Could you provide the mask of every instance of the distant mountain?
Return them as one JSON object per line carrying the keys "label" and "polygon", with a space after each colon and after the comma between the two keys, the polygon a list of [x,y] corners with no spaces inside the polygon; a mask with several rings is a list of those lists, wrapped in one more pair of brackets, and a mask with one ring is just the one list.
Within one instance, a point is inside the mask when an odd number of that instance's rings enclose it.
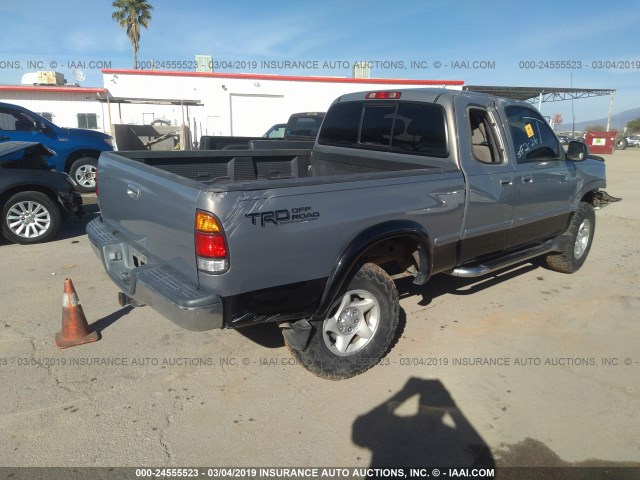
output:
{"label": "distant mountain", "polygon": [[[611,128],[615,130],[622,130],[629,121],[640,118],[640,108],[636,108],[628,110],[613,115]],[[575,127],[575,131],[583,131],[587,126],[594,125],[607,125],[607,118],[598,119],[580,122],[576,122]],[[571,123],[563,123],[558,126],[557,131],[570,131],[572,127]]]}

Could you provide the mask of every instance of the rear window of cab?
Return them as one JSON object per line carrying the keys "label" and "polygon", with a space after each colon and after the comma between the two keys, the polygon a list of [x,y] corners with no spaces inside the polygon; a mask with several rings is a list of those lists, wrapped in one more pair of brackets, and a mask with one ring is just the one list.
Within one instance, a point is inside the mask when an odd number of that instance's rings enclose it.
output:
{"label": "rear window of cab", "polygon": [[402,102],[383,102],[355,101],[334,104],[328,111],[318,138],[320,144],[396,152],[447,158],[448,154],[445,115],[443,107],[437,104]]}

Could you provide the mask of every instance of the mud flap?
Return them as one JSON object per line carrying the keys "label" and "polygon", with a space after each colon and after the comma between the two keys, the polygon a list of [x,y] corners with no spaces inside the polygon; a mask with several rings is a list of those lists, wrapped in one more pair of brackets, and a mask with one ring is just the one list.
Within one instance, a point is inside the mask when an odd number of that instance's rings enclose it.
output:
{"label": "mud flap", "polygon": [[595,208],[601,208],[608,205],[608,204],[618,202],[622,200],[621,198],[614,197],[610,195],[605,191],[598,190],[594,193],[593,198],[593,204]]}
{"label": "mud flap", "polygon": [[279,325],[286,342],[293,350],[304,351],[308,346],[311,336],[315,329],[307,320],[300,320],[293,323],[286,322]]}

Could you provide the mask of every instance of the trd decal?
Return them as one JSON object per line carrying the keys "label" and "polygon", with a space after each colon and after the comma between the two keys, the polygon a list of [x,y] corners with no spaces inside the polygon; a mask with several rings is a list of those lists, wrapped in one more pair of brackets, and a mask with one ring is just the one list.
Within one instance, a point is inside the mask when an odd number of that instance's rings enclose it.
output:
{"label": "trd decal", "polygon": [[314,212],[312,207],[298,207],[298,208],[274,210],[275,211],[267,211],[245,214],[245,218],[250,218],[252,225],[259,225],[262,227],[269,223],[275,225],[303,222],[316,220],[320,217],[320,212]]}

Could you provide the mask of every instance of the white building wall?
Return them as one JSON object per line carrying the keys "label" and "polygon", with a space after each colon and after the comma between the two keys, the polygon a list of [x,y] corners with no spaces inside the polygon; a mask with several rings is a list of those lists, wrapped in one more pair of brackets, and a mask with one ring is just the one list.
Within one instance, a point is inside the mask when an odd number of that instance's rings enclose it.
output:
{"label": "white building wall", "polygon": [[[171,75],[119,73],[103,73],[104,86],[113,97],[197,100],[203,103],[203,107],[188,107],[189,123],[193,134],[194,121],[198,134],[215,135],[260,136],[275,123],[285,123],[291,114],[299,112],[326,111],[338,96],[351,92],[387,89],[420,88],[425,87],[400,84],[347,83],[324,81],[285,80],[250,77],[244,78],[225,78],[210,76],[191,76],[178,73]],[[121,108],[123,123],[141,123],[143,110],[147,112],[155,111],[162,118],[168,119],[174,124],[182,124],[182,110],[179,106],[173,107],[122,104]],[[446,88],[461,89],[461,85],[450,85]]]}
{"label": "white building wall", "polygon": [[88,113],[96,114],[98,130],[108,133],[109,129],[108,121],[105,117],[106,111],[96,99],[96,93],[64,93],[40,91],[0,91],[0,101],[21,106],[37,113],[52,113],[52,122],[61,127],[70,128],[78,128],[78,113]]}

